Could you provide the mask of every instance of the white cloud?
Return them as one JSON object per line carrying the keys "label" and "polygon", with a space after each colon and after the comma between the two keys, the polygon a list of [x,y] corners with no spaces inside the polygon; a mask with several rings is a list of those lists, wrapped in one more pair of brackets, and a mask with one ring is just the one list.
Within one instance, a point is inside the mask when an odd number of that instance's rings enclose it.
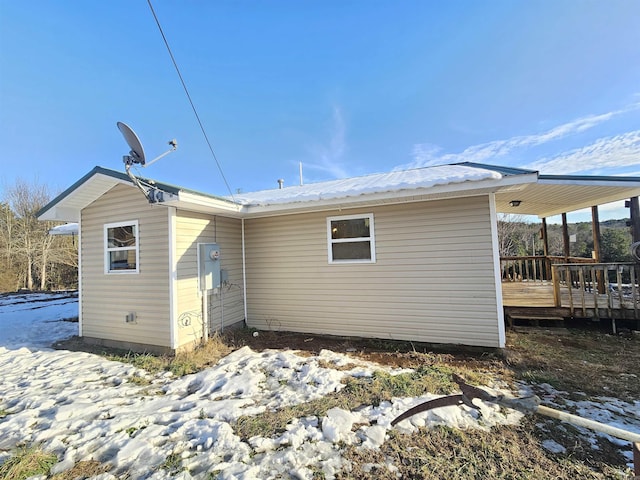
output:
{"label": "white cloud", "polygon": [[606,169],[636,166],[640,165],[640,130],[635,130],[618,135],[599,139],[589,145],[563,153],[551,158],[544,158],[526,166],[528,168],[539,171],[544,174],[567,174],[581,172],[595,172]]}
{"label": "white cloud", "polygon": [[334,106],[333,110],[330,137],[325,145],[316,145],[310,148],[312,153],[311,157],[317,160],[310,162],[305,162],[304,168],[330,174],[333,178],[344,178],[349,176],[343,164],[342,160],[347,147],[346,140],[346,125],[340,106]]}
{"label": "white cloud", "polygon": [[[564,138],[568,136],[586,131],[612,119],[617,116],[640,108],[640,103],[634,103],[622,109],[602,114],[585,116],[555,127],[541,133],[514,137],[503,140],[498,140],[468,147],[460,153],[443,153],[441,148],[436,145],[426,143],[414,145],[412,152],[414,160],[411,164],[400,168],[412,168],[460,162],[476,162],[481,163],[498,159],[518,150],[534,147]],[[633,149],[628,147],[625,151],[630,155]],[[622,142],[633,140],[628,138],[619,143],[622,147]]]}

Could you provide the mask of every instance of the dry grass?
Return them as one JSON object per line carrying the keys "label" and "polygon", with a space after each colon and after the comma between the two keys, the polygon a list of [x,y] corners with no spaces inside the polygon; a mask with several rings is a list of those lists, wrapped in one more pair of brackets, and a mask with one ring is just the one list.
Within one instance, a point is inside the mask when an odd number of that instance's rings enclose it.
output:
{"label": "dry grass", "polygon": [[112,469],[111,465],[101,463],[94,460],[82,461],[77,463],[70,469],[64,472],[52,476],[50,480],[72,480],[87,479],[107,472]]}
{"label": "dry grass", "polygon": [[8,459],[0,466],[0,479],[13,480],[22,480],[37,475],[48,475],[52,466],[58,461],[55,454],[45,452],[39,448],[35,447],[21,447]]}
{"label": "dry grass", "polygon": [[234,432],[244,440],[256,436],[271,437],[286,431],[286,425],[294,419],[312,416],[322,418],[329,409],[336,407],[348,410],[353,410],[361,406],[378,405],[395,397],[413,397],[422,395],[427,392],[435,394],[450,394],[458,387],[451,380],[452,373],[466,374],[479,383],[486,383],[486,377],[453,367],[430,365],[425,365],[410,373],[393,375],[380,371],[375,372],[371,378],[347,378],[344,388],[339,391],[325,396],[320,399],[264,413],[258,416],[241,416],[234,427]]}
{"label": "dry grass", "polygon": [[630,337],[606,334],[602,332],[573,329],[562,335],[556,335],[540,329],[523,329],[516,332],[509,332],[507,336],[506,362],[521,379],[531,382],[541,383],[546,382],[557,388],[571,392],[580,391],[593,396],[613,396],[628,401],[637,400],[640,396],[640,336],[634,335]]}
{"label": "dry grass", "polygon": [[205,368],[215,365],[219,360],[229,354],[233,349],[220,335],[216,334],[209,338],[206,344],[202,345],[191,351],[177,354],[170,362],[168,370],[179,376],[198,372]]}
{"label": "dry grass", "polygon": [[[203,345],[199,345],[193,350],[179,353],[175,356],[163,355],[157,355],[150,353],[141,353],[88,344],[76,337],[69,340],[56,343],[54,348],[76,351],[83,351],[103,356],[108,359],[125,363],[129,363],[150,373],[169,371],[179,376],[195,373],[216,364],[219,360],[230,353],[234,349],[221,336],[216,334],[209,338],[208,342]],[[133,375],[129,380],[133,383],[144,385],[148,384],[143,377]]]}
{"label": "dry grass", "polygon": [[[388,438],[379,450],[368,450],[348,447],[344,455],[351,463],[337,478],[342,479],[444,479],[550,479],[571,480],[579,478],[590,479],[621,478],[612,467],[590,460],[579,460],[575,458],[558,457],[542,449],[537,438],[531,433],[534,429],[531,420],[525,420],[519,427],[497,427],[488,432],[476,430],[456,430],[444,427],[429,429],[423,428],[411,435],[403,435],[391,430]],[[391,471],[387,466],[390,462],[399,469]]]}
{"label": "dry grass", "polygon": [[0,479],[5,480],[21,480],[40,475],[44,475],[51,480],[72,480],[89,478],[109,471],[113,467],[93,460],[77,462],[71,469],[49,477],[51,468],[58,462],[56,454],[45,452],[40,448],[35,446],[30,448],[22,447],[18,448],[10,458],[0,465]]}

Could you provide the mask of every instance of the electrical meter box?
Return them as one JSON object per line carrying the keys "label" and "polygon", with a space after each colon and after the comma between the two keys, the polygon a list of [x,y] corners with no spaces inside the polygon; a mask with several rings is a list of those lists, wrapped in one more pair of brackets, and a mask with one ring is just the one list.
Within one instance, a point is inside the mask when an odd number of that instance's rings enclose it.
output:
{"label": "electrical meter box", "polygon": [[221,280],[220,255],[220,250],[218,244],[214,243],[202,243],[198,245],[199,287],[201,291],[206,291],[220,288]]}

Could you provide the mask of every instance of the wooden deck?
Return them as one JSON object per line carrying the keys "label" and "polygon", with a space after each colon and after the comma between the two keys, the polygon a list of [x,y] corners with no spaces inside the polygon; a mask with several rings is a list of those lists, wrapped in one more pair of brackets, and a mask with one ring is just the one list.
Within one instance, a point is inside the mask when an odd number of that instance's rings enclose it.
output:
{"label": "wooden deck", "polygon": [[634,266],[629,264],[592,264],[586,265],[564,264],[552,265],[553,280],[537,277],[515,281],[503,276],[502,291],[505,316],[511,325],[513,319],[585,319],[598,320],[607,319],[611,320],[615,331],[615,320],[631,320],[640,330],[640,292]]}
{"label": "wooden deck", "polygon": [[503,305],[506,307],[555,307],[554,298],[554,291],[552,283],[528,282],[502,282]]}
{"label": "wooden deck", "polygon": [[[578,288],[560,287],[560,306],[555,305],[554,285],[549,283],[503,282],[502,286],[503,292],[503,306],[508,307],[572,308],[576,310],[592,310],[597,308],[601,310],[610,310],[614,313],[619,310],[626,311],[633,316],[634,311],[640,308],[636,300],[635,309],[632,299],[622,294],[622,302],[618,294],[611,296]],[[620,319],[628,316],[619,314]]]}

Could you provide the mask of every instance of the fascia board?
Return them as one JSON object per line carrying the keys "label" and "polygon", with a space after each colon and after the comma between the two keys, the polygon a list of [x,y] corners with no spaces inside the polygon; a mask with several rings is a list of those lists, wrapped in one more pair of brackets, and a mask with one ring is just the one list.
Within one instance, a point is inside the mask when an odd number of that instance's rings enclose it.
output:
{"label": "fascia board", "polygon": [[541,185],[565,185],[603,187],[610,187],[637,188],[640,195],[640,179],[633,178],[617,179],[614,177],[600,178],[596,177],[591,179],[580,177],[566,177],[556,178],[541,176],[537,183]]}
{"label": "fascia board", "polygon": [[38,216],[38,220],[66,221],[71,221],[78,222],[80,215],[80,211],[116,185],[121,184],[131,184],[131,182],[122,178],[103,172],[96,167],[90,176],[84,178],[59,195],[40,211]]}
{"label": "fascia board", "polygon": [[163,203],[163,205],[174,206],[179,209],[190,210],[192,209],[198,211],[211,213],[230,214],[241,216],[242,210],[241,206],[232,202],[221,199],[206,197],[187,192],[180,191],[176,200],[171,200]]}

